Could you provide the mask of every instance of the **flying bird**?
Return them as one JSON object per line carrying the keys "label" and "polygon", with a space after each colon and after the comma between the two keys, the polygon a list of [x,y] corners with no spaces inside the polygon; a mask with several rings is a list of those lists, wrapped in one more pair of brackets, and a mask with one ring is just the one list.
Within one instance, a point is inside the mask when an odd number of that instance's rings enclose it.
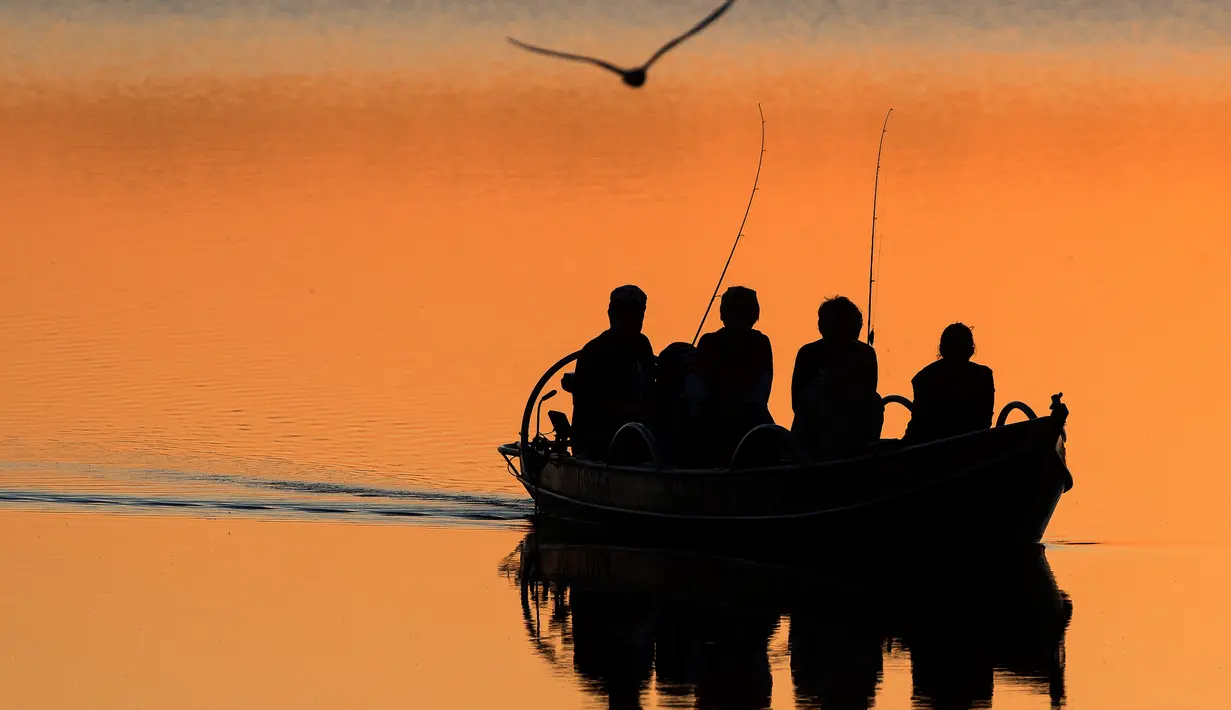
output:
{"label": "flying bird", "polygon": [[624,83],[633,88],[641,87],[645,83],[649,67],[663,55],[686,39],[698,33],[716,20],[728,10],[735,0],[727,0],[689,30],[669,41],[659,49],[641,66],[628,69],[621,68],[603,60],[592,57],[562,52],[528,44],[511,37],[507,37],[511,43],[526,50],[559,58],[591,63],[620,75]]}

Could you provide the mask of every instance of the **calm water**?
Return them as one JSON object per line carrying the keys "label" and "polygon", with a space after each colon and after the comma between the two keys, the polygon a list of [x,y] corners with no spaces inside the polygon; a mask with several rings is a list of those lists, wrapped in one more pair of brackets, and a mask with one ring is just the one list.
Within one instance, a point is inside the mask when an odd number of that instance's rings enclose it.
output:
{"label": "calm water", "polygon": [[[814,338],[815,305],[833,292],[864,299],[872,173],[882,117],[893,106],[880,190],[881,261],[875,313],[883,392],[907,393],[947,322],[973,324],[981,360],[996,370],[998,404],[1021,398],[1040,410],[1060,390],[1071,408],[1069,458],[1076,480],[1049,528],[1047,561],[1073,612],[1064,634],[1064,702],[1074,707],[1226,707],[1231,480],[1217,448],[1226,428],[1228,338],[1231,123],[1231,12],[1221,3],[738,2],[717,24],[661,60],[639,92],[598,70],[516,52],[504,35],[633,64],[708,11],[711,3],[98,2],[0,3],[0,521],[11,580],[0,595],[7,704],[15,707],[276,705],[606,705],[704,705],[731,689],[703,678],[745,678],[751,705],[863,707],[871,691],[879,707],[1047,707],[1056,676],[1038,673],[1058,639],[940,636],[917,625],[949,613],[913,591],[873,605],[804,610],[722,596],[728,611],[660,606],[669,586],[598,602],[553,588],[528,626],[514,570],[530,507],[493,450],[514,437],[524,397],[541,371],[603,328],[606,293],[618,283],[637,282],[651,295],[646,330],[657,348],[691,336],[740,219],[756,165],[758,102],[765,108],[767,152],[759,192],[728,281],[757,288],[779,373],[770,408],[789,421],[786,379],[796,348]],[[583,639],[575,633],[597,609],[629,622]],[[884,571],[876,588],[909,588],[933,573]],[[756,587],[768,572],[739,568],[713,584]],[[949,580],[949,597],[988,600],[968,579]],[[703,649],[647,666],[662,645]],[[864,688],[816,686],[850,671]],[[661,560],[649,553],[631,567],[651,576]]]}

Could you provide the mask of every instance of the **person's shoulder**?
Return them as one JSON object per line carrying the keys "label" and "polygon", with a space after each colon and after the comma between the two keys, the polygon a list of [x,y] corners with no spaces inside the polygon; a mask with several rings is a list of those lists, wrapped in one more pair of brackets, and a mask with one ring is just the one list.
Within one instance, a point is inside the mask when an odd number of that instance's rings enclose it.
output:
{"label": "person's shoulder", "polygon": [[606,348],[609,344],[612,336],[610,330],[605,330],[585,343],[580,352],[581,356],[594,354]]}
{"label": "person's shoulder", "polygon": [[874,347],[862,341],[854,340],[849,344],[850,351],[855,353],[860,357],[873,362],[877,361],[877,355]]}
{"label": "person's shoulder", "polygon": [[800,347],[797,353],[797,358],[814,357],[822,349],[822,340],[819,339],[805,344]]}
{"label": "person's shoulder", "polygon": [[696,357],[702,360],[707,361],[713,357],[715,352],[719,349],[719,345],[718,336],[713,332],[704,334],[697,340],[695,351]]}
{"label": "person's shoulder", "polygon": [[977,377],[988,380],[993,380],[993,370],[987,366],[979,363],[971,362],[971,370],[975,373]]}
{"label": "person's shoulder", "polygon": [[583,347],[583,351],[587,349],[592,349],[602,345],[610,336],[610,331],[605,330],[594,337],[587,341]]}
{"label": "person's shoulder", "polygon": [[944,360],[937,359],[921,368],[912,379],[912,384],[927,382],[940,376],[941,371],[945,368]]}

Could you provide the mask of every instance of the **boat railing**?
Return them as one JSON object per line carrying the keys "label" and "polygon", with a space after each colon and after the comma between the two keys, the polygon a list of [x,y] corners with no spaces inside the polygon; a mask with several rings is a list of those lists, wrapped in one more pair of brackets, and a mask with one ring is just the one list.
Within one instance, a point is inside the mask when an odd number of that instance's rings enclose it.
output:
{"label": "boat railing", "polygon": [[765,423],[755,427],[742,437],[732,456],[729,468],[735,470],[783,465],[785,459],[790,463],[801,463],[809,460],[795,436],[787,429],[777,424]]}
{"label": "boat railing", "polygon": [[661,470],[663,461],[653,433],[643,423],[629,422],[620,427],[612,438],[607,458],[607,464],[615,466],[642,466],[648,464],[654,470]]}
{"label": "boat railing", "polygon": [[[577,360],[580,351],[575,351],[557,361],[539,379],[532,390],[525,406],[519,432],[520,454],[522,462],[522,473],[533,483],[537,484],[538,473],[546,463],[547,451],[538,452],[531,448],[530,442],[529,426],[539,400],[540,393],[554,375],[568,365]],[[536,440],[540,437],[536,431]]]}
{"label": "boat railing", "polygon": [[996,421],[996,427],[1001,427],[1005,425],[1010,414],[1014,411],[1020,411],[1024,413],[1029,421],[1037,418],[1037,416],[1030,406],[1023,402],[1014,400],[1008,403],[1003,407]]}
{"label": "boat railing", "polygon": [[[1021,401],[1014,400],[1008,403],[1003,407],[996,421],[996,427],[1001,427],[1005,425],[1010,414],[1015,411],[1021,411],[1029,420],[1038,419],[1037,415],[1029,405]],[[913,413],[913,402],[905,396],[894,394],[883,396],[882,401],[883,405],[899,404]],[[1059,400],[1063,393],[1058,393],[1052,397],[1051,411],[1053,415],[1062,419],[1062,424],[1068,413],[1067,407]]]}
{"label": "boat railing", "polygon": [[[1015,410],[1023,412],[1029,421],[1039,418],[1031,407],[1023,402],[1014,400],[1008,403],[1003,407],[997,419],[996,427],[1004,426],[1010,414]],[[1062,427],[1066,423],[1069,410],[1062,400],[1063,392],[1052,395],[1049,407],[1052,418],[1058,420]]]}

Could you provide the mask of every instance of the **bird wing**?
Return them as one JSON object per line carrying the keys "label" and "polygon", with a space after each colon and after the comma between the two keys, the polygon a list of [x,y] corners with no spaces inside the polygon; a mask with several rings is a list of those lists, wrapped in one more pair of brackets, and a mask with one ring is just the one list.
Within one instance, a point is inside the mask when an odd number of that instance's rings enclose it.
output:
{"label": "bird wing", "polygon": [[508,41],[517,46],[523,49],[553,57],[577,61],[587,62],[598,66],[623,76],[626,71],[605,61],[591,57],[557,51],[528,44],[511,37],[507,37]]}
{"label": "bird wing", "polygon": [[664,54],[686,39],[701,31],[725,13],[736,0],[727,0],[698,23],[686,32],[670,41],[654,53],[641,68],[646,69],[659,58]]}

